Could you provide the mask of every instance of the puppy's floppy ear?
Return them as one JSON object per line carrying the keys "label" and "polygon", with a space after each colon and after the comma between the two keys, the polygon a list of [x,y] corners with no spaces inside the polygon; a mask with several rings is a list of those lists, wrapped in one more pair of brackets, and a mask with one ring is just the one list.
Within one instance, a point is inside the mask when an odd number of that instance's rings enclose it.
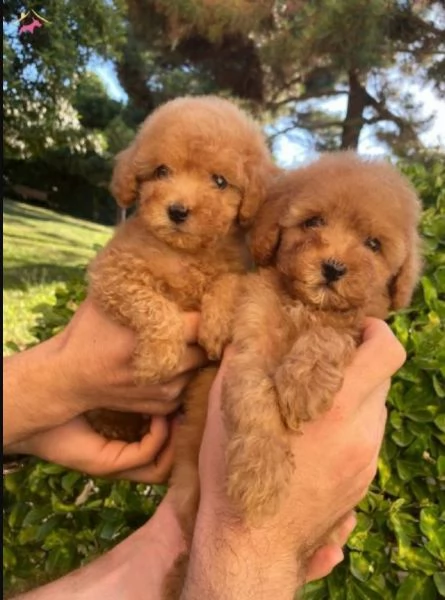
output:
{"label": "puppy's floppy ear", "polygon": [[272,263],[273,259],[278,248],[281,233],[280,220],[283,215],[286,203],[286,198],[275,196],[270,196],[266,200],[259,211],[250,232],[249,239],[249,246],[255,263],[259,266],[266,266]]}
{"label": "puppy's floppy ear", "polygon": [[115,165],[112,176],[110,187],[110,191],[117,202],[121,207],[126,208],[130,206],[136,201],[138,184],[136,174],[136,168],[134,163],[135,153],[134,145],[132,145],[120,152],[115,159]]}
{"label": "puppy's floppy ear", "polygon": [[244,191],[239,210],[238,219],[241,226],[246,228],[250,227],[257,213],[264,201],[266,196],[267,187],[270,181],[279,171],[278,167],[270,162],[258,160],[259,162],[251,163],[246,170],[247,172],[246,182],[244,187]]}
{"label": "puppy's floppy ear", "polygon": [[416,232],[415,237],[411,244],[404,262],[399,271],[391,280],[388,286],[388,289],[391,300],[391,309],[396,310],[406,306],[409,304],[414,290],[420,275],[422,264],[420,253],[420,239]]}

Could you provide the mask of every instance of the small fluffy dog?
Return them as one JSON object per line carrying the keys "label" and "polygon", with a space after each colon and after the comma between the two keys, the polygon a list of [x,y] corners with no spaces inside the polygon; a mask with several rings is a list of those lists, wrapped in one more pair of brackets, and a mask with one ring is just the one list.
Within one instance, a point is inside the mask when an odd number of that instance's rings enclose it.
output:
{"label": "small fluffy dog", "polygon": [[352,152],[327,154],[310,166],[283,174],[273,185],[252,229],[251,247],[254,259],[260,267],[258,272],[247,275],[240,307],[233,324],[235,350],[223,387],[223,408],[229,439],[227,452],[228,494],[247,522],[261,522],[264,517],[276,512],[299,457],[293,456],[286,440],[285,430],[298,431],[302,422],[311,420],[330,408],[335,394],[341,387],[345,370],[360,340],[365,316],[387,318],[388,312],[409,304],[420,270],[418,226],[420,203],[409,182],[387,163],[363,161]]}
{"label": "small fluffy dog", "polygon": [[[253,258],[259,266],[259,271],[245,276],[233,328],[235,351],[223,387],[223,409],[229,434],[228,459],[228,494],[248,521],[260,521],[264,515],[275,512],[295,465],[285,434],[287,428],[298,430],[301,422],[314,418],[329,407],[342,382],[344,371],[360,339],[364,316],[386,317],[389,311],[404,306],[409,302],[420,268],[417,226],[421,206],[411,185],[387,163],[367,162],[348,152],[328,154],[312,165],[271,179],[267,198],[254,221],[250,242]],[[190,414],[180,441],[171,483],[179,518],[189,544],[191,540],[199,502],[198,458],[207,410],[207,397],[216,374],[216,368],[207,368],[188,390],[186,404]],[[165,580],[163,600],[179,599],[187,567],[187,554],[182,554]]]}
{"label": "small fluffy dog", "polygon": [[[118,155],[110,189],[122,208],[138,202],[137,213],[118,228],[114,237],[92,263],[89,269],[90,292],[102,308],[117,321],[132,328],[137,333],[137,346],[133,356],[136,381],[153,383],[168,379],[178,368],[186,348],[181,311],[201,311],[199,341],[211,359],[217,359],[230,336],[233,307],[240,276],[249,265],[249,256],[245,246],[244,233],[252,221],[265,196],[266,182],[275,168],[261,130],[250,118],[229,101],[210,96],[177,98],[158,108],[143,124],[133,143]],[[107,437],[135,441],[141,438],[148,425],[142,416],[99,410],[88,413],[87,417],[94,428]]]}

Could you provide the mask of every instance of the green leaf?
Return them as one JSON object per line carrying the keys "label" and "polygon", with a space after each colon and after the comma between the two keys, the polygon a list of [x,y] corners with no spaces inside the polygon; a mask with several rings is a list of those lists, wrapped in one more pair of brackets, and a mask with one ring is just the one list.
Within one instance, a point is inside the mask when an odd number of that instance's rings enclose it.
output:
{"label": "green leaf", "polygon": [[28,512],[26,516],[23,521],[23,526],[32,525],[39,523],[49,515],[52,509],[48,506],[42,506],[40,507],[34,508]]}
{"label": "green leaf", "polygon": [[426,550],[422,548],[409,547],[405,546],[399,553],[395,552],[393,556],[394,561],[403,569],[407,571],[420,571],[424,574],[431,575],[438,570],[438,561],[433,558]]}
{"label": "green leaf", "polygon": [[437,468],[438,476],[441,478],[445,478],[445,456],[440,456],[438,459],[437,464]]}
{"label": "green leaf", "polygon": [[55,464],[49,463],[45,464],[41,464],[40,466],[40,470],[44,473],[48,475],[58,475],[65,472],[66,470],[65,468]]}
{"label": "green leaf", "polygon": [[355,580],[351,580],[350,586],[348,586],[348,592],[350,588],[352,593],[347,597],[356,600],[382,600],[382,595],[378,592],[375,591],[365,583]]}
{"label": "green leaf", "polygon": [[437,300],[437,293],[436,288],[434,284],[428,277],[425,276],[421,278],[421,283],[423,290],[425,301],[429,307],[434,308]]}
{"label": "green leaf", "polygon": [[433,578],[437,590],[441,596],[445,597],[445,572],[441,571],[443,572],[438,572],[434,573]]}
{"label": "green leaf", "polygon": [[360,581],[364,582],[368,580],[372,575],[374,571],[374,567],[367,557],[363,553],[354,551],[349,554],[350,565],[350,569],[351,573],[354,577]]}
{"label": "green leaf", "polygon": [[40,542],[44,540],[49,534],[51,532],[60,524],[60,515],[53,515],[48,518],[45,522],[41,524],[36,533],[36,541]]}
{"label": "green leaf", "polygon": [[413,441],[415,437],[413,433],[406,427],[401,427],[398,431],[394,431],[391,435],[391,439],[400,447],[405,447],[409,445]]}
{"label": "green leaf", "polygon": [[23,502],[19,501],[12,507],[12,509],[8,519],[8,523],[10,527],[14,529],[22,526],[24,518],[28,514],[29,510],[29,505]]}
{"label": "green leaf", "polygon": [[398,459],[396,462],[397,470],[400,478],[404,481],[409,481],[415,477],[428,475],[428,470],[426,466],[425,462]]}
{"label": "green leaf", "polygon": [[60,573],[67,572],[71,567],[73,563],[74,554],[70,548],[64,547],[59,546],[50,550],[45,564],[46,570],[49,574],[55,575]]}
{"label": "green leaf", "polygon": [[76,471],[71,471],[62,477],[61,484],[64,490],[68,493],[72,493],[74,487],[77,482],[82,478],[82,474]]}
{"label": "green leaf", "polygon": [[445,433],[445,414],[439,414],[434,421],[435,424],[441,431]]}
{"label": "green leaf", "polygon": [[[307,600],[324,600],[328,597],[327,586],[324,579],[312,582],[304,587],[301,594],[302,599]],[[295,600],[298,598],[298,593],[297,596]]]}
{"label": "green leaf", "polygon": [[15,553],[8,547],[3,546],[3,568],[13,570],[17,563],[17,559]]}
{"label": "green leaf", "polygon": [[396,600],[418,600],[423,599],[434,600],[437,596],[436,591],[432,577],[428,577],[420,574],[410,573],[404,580],[397,592]]}
{"label": "green leaf", "polygon": [[436,393],[438,397],[443,398],[445,398],[445,387],[438,375],[434,374],[432,378],[433,386]]}
{"label": "green leaf", "polygon": [[123,522],[117,522],[109,521],[104,523],[104,524],[100,530],[99,533],[100,538],[106,540],[112,540],[116,538],[119,534],[124,524]]}

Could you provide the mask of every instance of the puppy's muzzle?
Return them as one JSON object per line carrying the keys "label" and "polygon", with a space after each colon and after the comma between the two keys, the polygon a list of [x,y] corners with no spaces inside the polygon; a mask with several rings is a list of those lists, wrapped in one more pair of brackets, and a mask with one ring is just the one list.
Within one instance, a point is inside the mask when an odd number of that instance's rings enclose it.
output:
{"label": "puppy's muzzle", "polygon": [[169,205],[167,209],[168,216],[171,221],[176,224],[184,223],[188,217],[190,210],[181,203],[174,203]]}
{"label": "puppy's muzzle", "polygon": [[325,279],[327,283],[332,283],[340,279],[345,275],[347,271],[347,267],[342,263],[333,260],[323,261],[321,268],[322,274]]}

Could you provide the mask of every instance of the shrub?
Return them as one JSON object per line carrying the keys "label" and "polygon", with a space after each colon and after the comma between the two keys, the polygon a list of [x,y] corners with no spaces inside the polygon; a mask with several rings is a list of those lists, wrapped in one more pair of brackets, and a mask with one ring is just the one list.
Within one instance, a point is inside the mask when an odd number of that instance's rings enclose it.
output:
{"label": "shrub", "polygon": [[[400,312],[390,319],[392,328],[407,349],[408,360],[394,379],[388,402],[389,420],[376,478],[368,495],[358,508],[358,524],[347,546],[345,561],[327,578],[306,587],[304,597],[309,600],[391,599],[400,600],[419,599],[432,600],[445,595],[445,496],[444,492],[445,466],[444,446],[445,438],[445,197],[444,189],[445,169],[440,161],[434,161],[427,167],[420,163],[403,167],[416,186],[424,201],[422,231],[425,242],[425,270],[411,308]],[[4,516],[4,578],[6,589],[14,590],[55,578],[98,555],[121,540],[151,516],[162,494],[163,488],[93,479],[57,466],[35,460],[25,471],[8,476],[5,481]],[[40,317],[35,333],[40,341],[52,336],[66,324],[86,293],[83,280],[76,280],[59,289],[53,306],[40,307]]]}

